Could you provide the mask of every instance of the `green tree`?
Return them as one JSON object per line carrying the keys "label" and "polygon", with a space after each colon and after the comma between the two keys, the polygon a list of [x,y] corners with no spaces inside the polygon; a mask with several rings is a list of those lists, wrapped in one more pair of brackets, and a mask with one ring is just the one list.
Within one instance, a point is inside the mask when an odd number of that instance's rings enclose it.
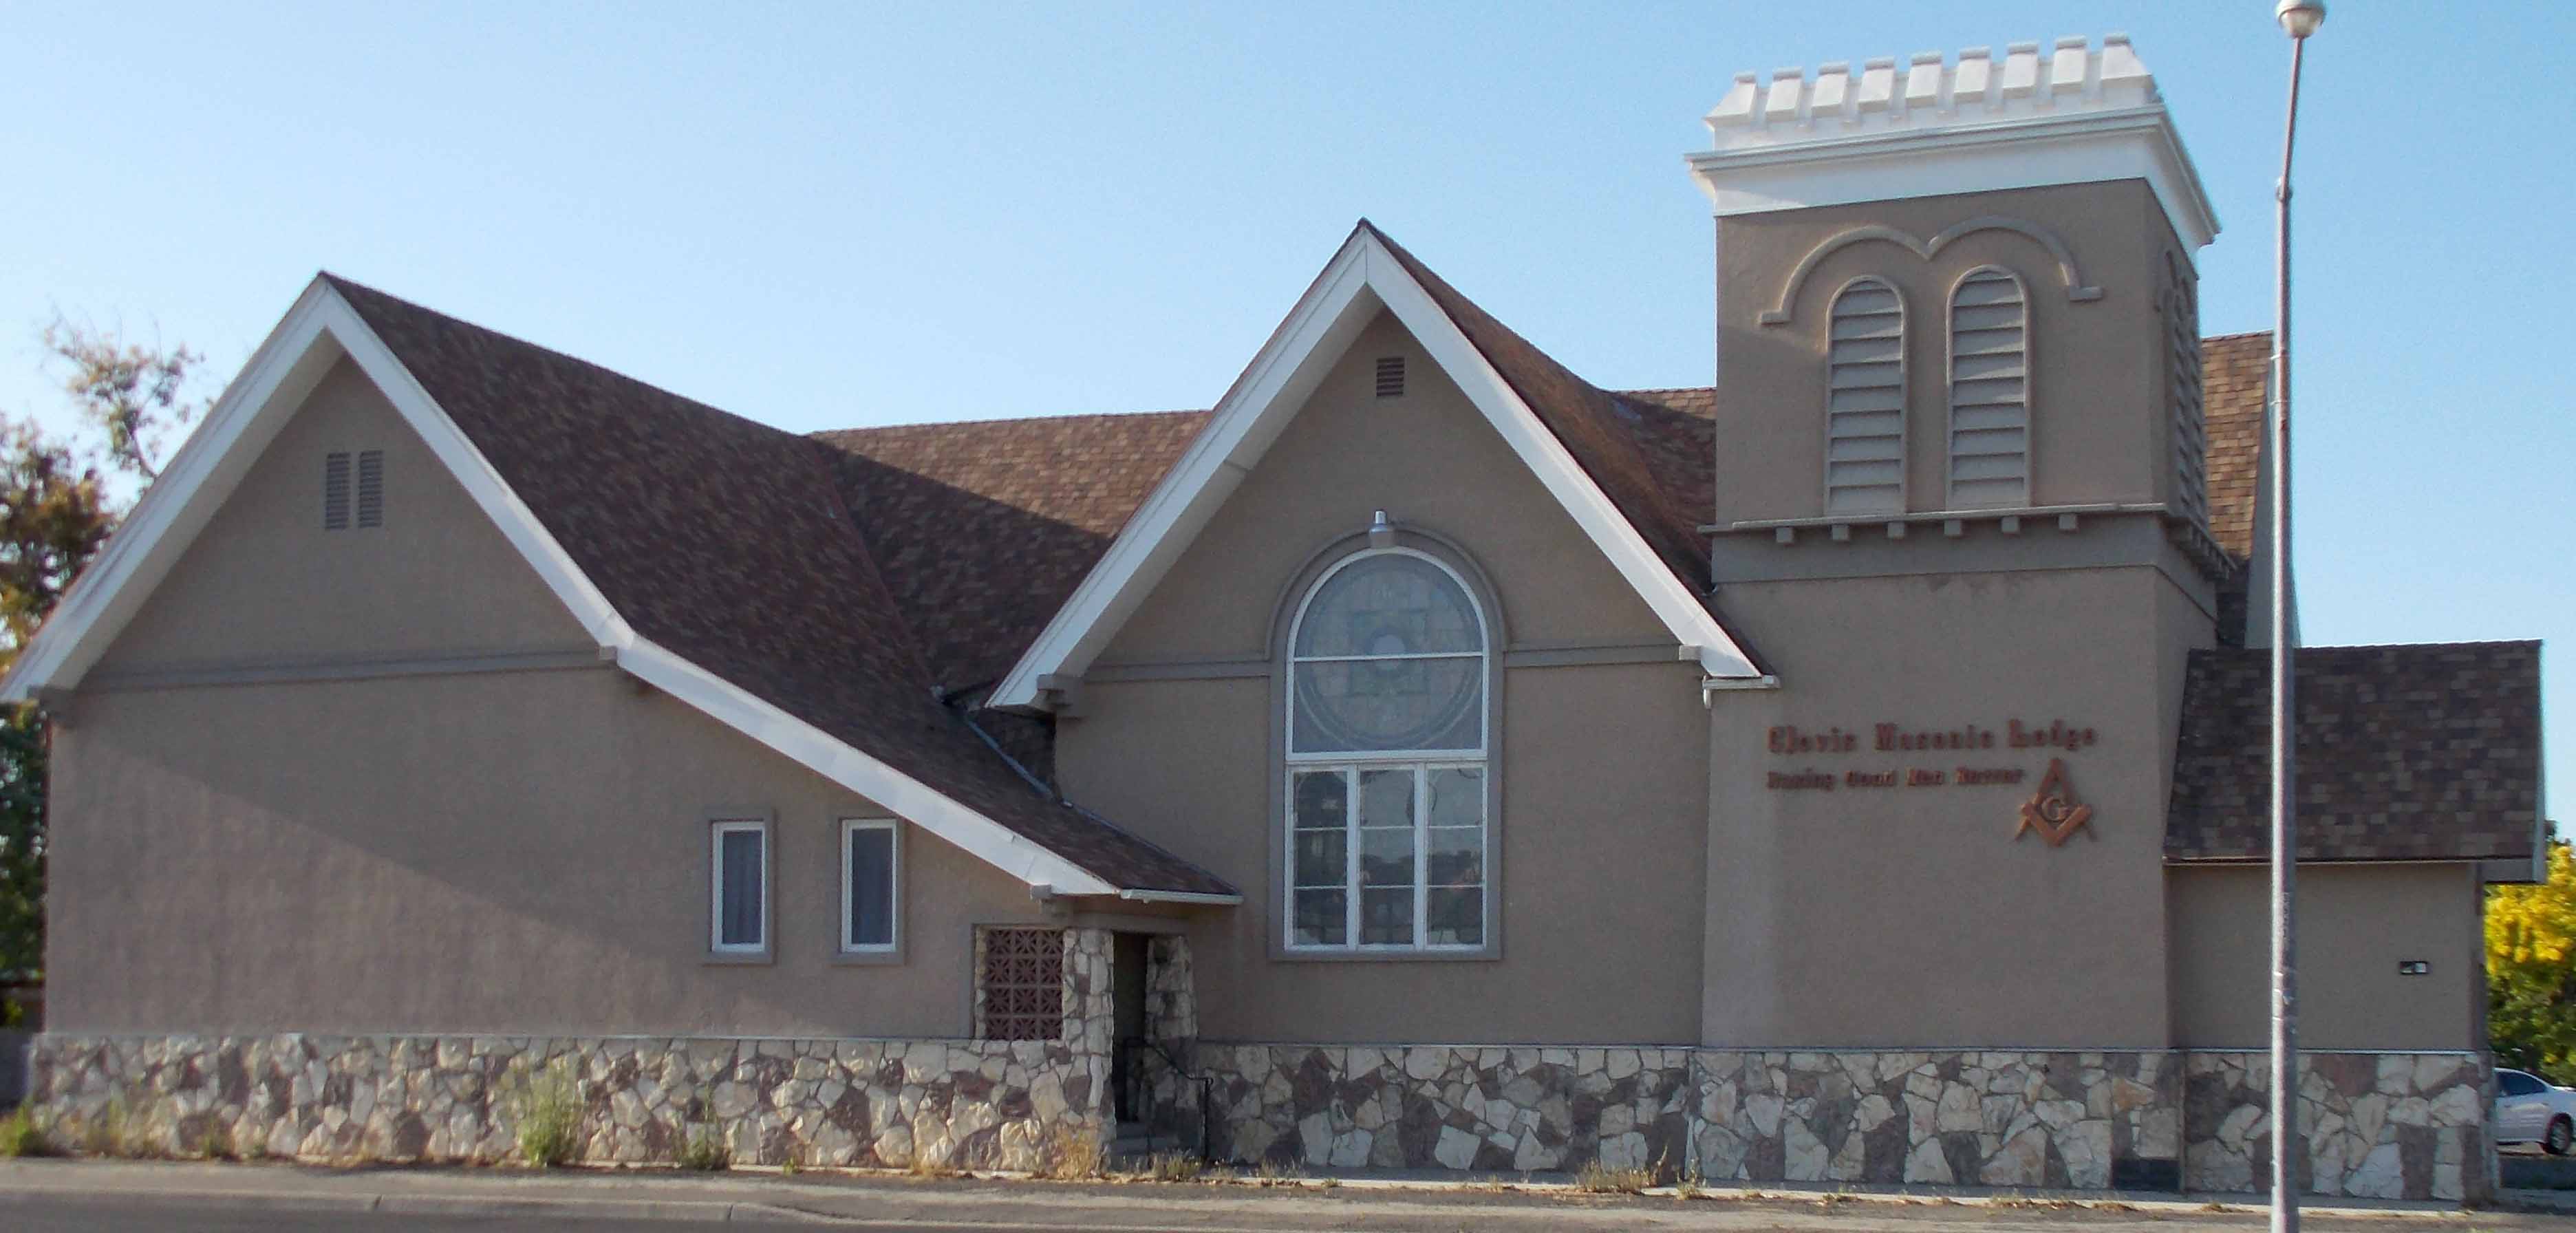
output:
{"label": "green tree", "polygon": [[[116,522],[96,467],[85,463],[71,446],[48,437],[34,423],[0,420],[0,670],[9,666],[79,573],[105,543]],[[40,979],[43,952],[47,730],[36,706],[0,706],[0,983]]]}
{"label": "green tree", "polygon": [[202,408],[190,395],[193,374],[204,357],[183,346],[168,349],[127,342],[117,335],[73,322],[58,313],[40,334],[48,359],[68,368],[63,388],[87,421],[101,434],[109,462],[149,483],[158,477],[161,453],[170,434],[186,426]]}
{"label": "green tree", "polygon": [[2489,892],[2485,922],[2490,1042],[2500,1064],[2531,1070],[2561,1082],[2576,1071],[2576,860],[2566,842],[2551,840],[2547,856],[2547,881],[2533,885],[2499,886]]}

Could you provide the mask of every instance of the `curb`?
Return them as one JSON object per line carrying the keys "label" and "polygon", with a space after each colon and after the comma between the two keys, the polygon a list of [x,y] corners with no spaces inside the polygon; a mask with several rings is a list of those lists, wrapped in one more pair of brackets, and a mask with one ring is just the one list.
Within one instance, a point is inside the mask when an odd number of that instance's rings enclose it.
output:
{"label": "curb", "polygon": [[186,1211],[330,1213],[379,1213],[393,1215],[497,1217],[542,1215],[587,1220],[797,1223],[837,1223],[833,1218],[790,1207],[750,1201],[593,1199],[572,1197],[520,1197],[374,1193],[358,1194],[267,1194],[228,1190],[149,1190],[122,1192],[67,1186],[0,1186],[0,1202],[43,1198],[103,1200],[125,1206]]}

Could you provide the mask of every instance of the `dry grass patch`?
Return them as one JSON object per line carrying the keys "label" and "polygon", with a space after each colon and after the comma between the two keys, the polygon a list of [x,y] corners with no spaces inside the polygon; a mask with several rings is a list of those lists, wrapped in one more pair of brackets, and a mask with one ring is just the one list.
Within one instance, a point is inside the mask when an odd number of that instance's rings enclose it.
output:
{"label": "dry grass patch", "polygon": [[683,1170],[707,1172],[727,1170],[732,1162],[732,1153],[727,1141],[711,1127],[706,1127],[685,1142],[675,1153],[675,1163]]}
{"label": "dry grass patch", "polygon": [[1098,1133],[1089,1131],[1078,1131],[1060,1126],[1052,1130],[1042,1147],[1035,1175],[1044,1179],[1069,1181],[1098,1179],[1104,1175],[1106,1167],[1106,1152]]}
{"label": "dry grass patch", "polygon": [[209,1124],[199,1137],[196,1147],[196,1154],[200,1159],[210,1161],[234,1161],[240,1158],[230,1127],[216,1120]]}
{"label": "dry grass patch", "polygon": [[22,1107],[5,1117],[0,1117],[0,1158],[20,1158],[56,1155],[57,1149],[35,1111],[28,1107]]}
{"label": "dry grass patch", "polygon": [[1194,1156],[1176,1152],[1153,1154],[1148,1164],[1147,1175],[1157,1182],[1172,1183],[1186,1183],[1198,1181],[1204,1171],[1204,1163]]}
{"label": "dry grass patch", "polygon": [[945,1159],[934,1160],[916,1151],[905,1170],[908,1175],[916,1178],[929,1179],[953,1178],[967,1176],[966,1171],[951,1164]]}
{"label": "dry grass patch", "polygon": [[581,1148],[580,1127],[584,1110],[578,1077],[568,1060],[558,1059],[536,1074],[522,1074],[506,1105],[517,1123],[516,1144],[523,1160],[535,1168],[555,1168],[574,1161]]}
{"label": "dry grass patch", "polygon": [[1571,1186],[1576,1192],[1596,1194],[1640,1194],[1655,1184],[1654,1170],[1641,1166],[1609,1167],[1596,1160],[1585,1164],[1575,1175]]}

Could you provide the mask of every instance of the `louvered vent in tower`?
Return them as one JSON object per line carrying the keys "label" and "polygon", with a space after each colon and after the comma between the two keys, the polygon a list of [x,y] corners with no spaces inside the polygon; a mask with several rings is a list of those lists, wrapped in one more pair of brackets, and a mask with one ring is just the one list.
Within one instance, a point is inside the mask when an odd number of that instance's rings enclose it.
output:
{"label": "louvered vent in tower", "polygon": [[384,494],[384,477],[382,450],[366,450],[357,454],[356,525],[361,528],[374,528],[383,526]]}
{"label": "louvered vent in tower", "polygon": [[1378,357],[1375,364],[1375,393],[1378,398],[1400,397],[1404,394],[1406,361],[1403,356]]}
{"label": "louvered vent in tower", "polygon": [[1861,278],[1847,285],[1833,301],[1828,352],[1828,435],[1826,473],[1827,514],[1901,513],[1904,508],[1905,372],[1904,308],[1893,286],[1876,278]]}
{"label": "louvered vent in tower", "polygon": [[1953,509],[2027,506],[2030,492],[2029,431],[2030,424],[2026,298],[2021,280],[2009,272],[1988,266],[1967,274],[1955,288],[1951,299],[1948,470],[1948,504]]}
{"label": "louvered vent in tower", "polygon": [[2176,480],[2175,511],[2205,529],[2207,521],[2205,395],[2193,279],[2174,254],[2168,253],[2159,295],[2166,337],[2167,387]]}
{"label": "louvered vent in tower", "polygon": [[351,491],[351,455],[345,452],[326,453],[325,464],[323,526],[326,531],[347,529],[350,521]]}

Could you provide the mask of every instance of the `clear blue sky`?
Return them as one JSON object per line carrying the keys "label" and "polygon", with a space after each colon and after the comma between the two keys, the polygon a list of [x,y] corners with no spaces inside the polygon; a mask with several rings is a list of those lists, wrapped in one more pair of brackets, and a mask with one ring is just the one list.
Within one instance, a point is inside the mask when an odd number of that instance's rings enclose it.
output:
{"label": "clear blue sky", "polygon": [[[1711,223],[1681,164],[1734,71],[2126,29],[2167,95],[2226,230],[2203,255],[2205,328],[2213,334],[2269,325],[2270,202],[2286,51],[2264,0],[2129,0],[2128,4],[1858,0],[1808,4],[1120,6],[676,4],[0,4],[0,410],[48,413],[58,406],[32,337],[52,309],[199,347],[227,377],[321,267],[793,430],[904,421],[1209,406],[1362,214],[1568,365],[1605,386],[1704,385],[1711,375]],[[2337,0],[2312,53],[2300,165],[2300,594],[2311,643],[2548,637],[2550,701],[2576,701],[2570,381],[2549,366],[2567,360],[2571,138],[2559,98],[2576,5]],[[2551,778],[2576,783],[2566,719],[2552,738]]]}

